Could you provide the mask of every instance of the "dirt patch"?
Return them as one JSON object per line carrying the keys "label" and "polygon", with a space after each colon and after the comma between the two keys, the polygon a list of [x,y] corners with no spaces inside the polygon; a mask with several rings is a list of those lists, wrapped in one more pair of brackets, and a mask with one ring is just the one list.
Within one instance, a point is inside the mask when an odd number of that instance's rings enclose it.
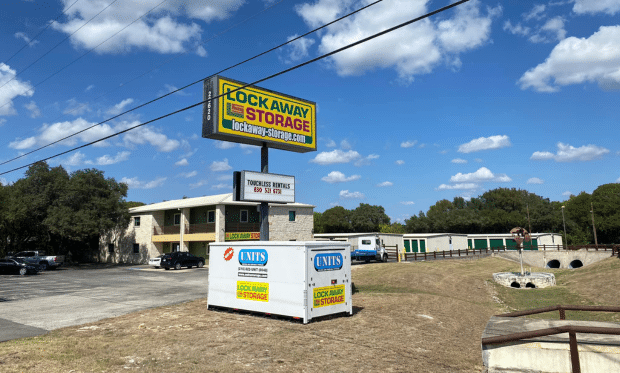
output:
{"label": "dirt patch", "polygon": [[516,270],[515,264],[494,257],[474,261],[452,261],[409,263],[389,263],[355,266],[352,277],[359,292],[353,295],[354,315],[349,317],[332,317],[304,325],[299,322],[249,314],[206,310],[206,299],[144,311],[81,326],[60,329],[41,337],[17,340],[0,344],[0,372],[122,372],[134,370],[145,372],[208,372],[227,371],[266,372],[480,372],[482,368],[480,338],[490,316],[510,309],[490,282],[493,272]]}

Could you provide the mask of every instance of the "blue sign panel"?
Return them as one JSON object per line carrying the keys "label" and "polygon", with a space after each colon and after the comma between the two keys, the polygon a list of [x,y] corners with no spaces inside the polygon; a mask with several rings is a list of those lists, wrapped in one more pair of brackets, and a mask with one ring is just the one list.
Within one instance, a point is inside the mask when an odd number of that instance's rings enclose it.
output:
{"label": "blue sign panel", "polygon": [[266,250],[262,249],[242,249],[239,253],[238,257],[240,265],[261,265],[263,266],[267,264],[268,258],[268,254]]}
{"label": "blue sign panel", "polygon": [[343,256],[339,253],[327,253],[325,254],[317,254],[314,259],[314,265],[316,270],[319,271],[334,270],[341,269],[343,265]]}

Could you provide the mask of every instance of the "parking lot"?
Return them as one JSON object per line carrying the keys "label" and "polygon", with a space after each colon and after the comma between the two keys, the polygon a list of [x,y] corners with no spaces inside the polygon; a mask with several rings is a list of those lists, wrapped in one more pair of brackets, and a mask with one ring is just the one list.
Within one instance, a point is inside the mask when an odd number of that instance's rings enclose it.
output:
{"label": "parking lot", "polygon": [[30,276],[6,275],[0,276],[0,341],[42,334],[54,329],[91,322],[140,310],[187,301],[207,296],[207,268],[174,270],[155,269],[142,266],[120,266],[92,268],[88,269],[62,268]]}

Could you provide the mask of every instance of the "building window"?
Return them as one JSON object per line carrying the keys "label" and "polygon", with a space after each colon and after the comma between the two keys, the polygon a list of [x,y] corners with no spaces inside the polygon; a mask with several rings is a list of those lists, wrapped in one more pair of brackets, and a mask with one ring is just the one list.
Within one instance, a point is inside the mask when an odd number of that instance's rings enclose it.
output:
{"label": "building window", "polygon": [[208,217],[207,222],[210,223],[214,223],[215,221],[215,212],[213,209],[212,211],[208,211]]}
{"label": "building window", "polygon": [[114,244],[108,244],[108,251],[110,254],[114,253]]}
{"label": "building window", "polygon": [[289,211],[289,221],[295,221],[296,217],[295,211]]}
{"label": "building window", "polygon": [[248,210],[241,210],[240,213],[240,222],[243,223],[247,223],[248,221]]}
{"label": "building window", "polygon": [[180,225],[181,215],[182,214],[175,214],[174,217],[174,225]]}
{"label": "building window", "polygon": [[134,225],[135,227],[139,227],[140,225],[140,217],[134,217]]}
{"label": "building window", "polygon": [[139,254],[140,252],[140,245],[138,243],[134,243],[133,246],[133,253],[135,254]]}

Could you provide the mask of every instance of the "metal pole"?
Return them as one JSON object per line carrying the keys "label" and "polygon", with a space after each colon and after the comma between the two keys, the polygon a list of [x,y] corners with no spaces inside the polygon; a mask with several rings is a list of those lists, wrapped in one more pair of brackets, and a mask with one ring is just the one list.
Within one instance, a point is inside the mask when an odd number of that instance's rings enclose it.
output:
{"label": "metal pole", "polygon": [[[260,207],[260,215],[261,219],[260,224],[260,241],[269,241],[269,223],[268,219],[269,213],[269,207],[268,202],[261,202]],[[261,173],[268,173],[268,146],[264,142],[261,148]]]}
{"label": "metal pole", "polygon": [[565,206],[561,206],[562,210],[563,223],[564,229],[564,247],[566,250],[567,245],[566,230],[565,222],[564,211]]}
{"label": "metal pole", "polygon": [[572,371],[574,373],[581,373],[580,364],[580,362],[578,350],[578,346],[576,338],[576,333],[574,332],[569,332],[569,342],[571,359]]}
{"label": "metal pole", "polygon": [[593,231],[595,243],[596,246],[598,246],[596,230],[595,225],[593,211],[593,205],[591,201],[591,214],[593,227]]}

